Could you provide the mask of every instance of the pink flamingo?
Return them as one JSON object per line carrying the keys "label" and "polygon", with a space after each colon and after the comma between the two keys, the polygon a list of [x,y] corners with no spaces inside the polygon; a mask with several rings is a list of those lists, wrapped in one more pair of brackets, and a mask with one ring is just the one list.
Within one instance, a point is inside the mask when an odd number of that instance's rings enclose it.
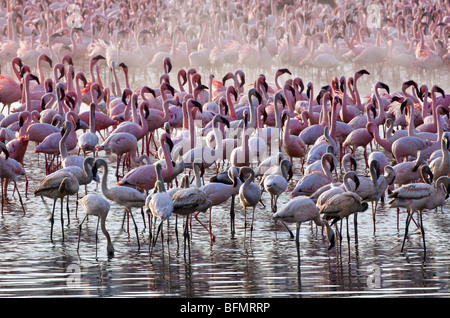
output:
{"label": "pink flamingo", "polygon": [[[15,159],[9,158],[9,153],[6,146],[3,142],[0,142],[0,151],[4,153],[4,156],[0,156],[0,173],[1,185],[2,207],[1,209],[3,217],[4,201],[6,197],[6,187],[7,183],[4,182],[9,179],[14,180],[15,187],[18,191],[16,182],[20,175],[25,175],[25,171],[22,165],[17,161]],[[25,209],[19,192],[18,190],[19,197],[21,203],[25,215]]]}
{"label": "pink flamingo", "polygon": [[[181,154],[186,153],[189,149],[193,149],[195,146],[195,131],[194,122],[191,110],[192,106],[201,109],[201,105],[197,101],[192,98],[190,98],[182,103],[183,119],[183,128],[180,133],[176,137],[172,138],[173,143],[175,147],[181,147]],[[162,148],[158,151],[160,159],[162,154]]]}
{"label": "pink flamingo", "polygon": [[[42,153],[46,154],[46,172],[49,174],[50,170],[51,161],[49,164],[47,160],[47,155],[53,155],[53,158],[60,153],[59,146],[60,141],[62,137],[61,132],[56,132],[47,136],[40,144],[35,147],[34,152],[37,153]],[[77,144],[77,135],[75,129],[71,129],[66,141],[66,146],[68,151],[69,151],[75,148]],[[77,115],[73,111],[69,111],[66,116],[73,126],[76,126],[78,119]]]}
{"label": "pink flamingo", "polygon": [[332,172],[335,168],[333,155],[329,153],[325,153],[321,159],[322,167],[322,171],[315,171],[308,175],[303,176],[298,182],[297,184],[290,194],[291,197],[294,197],[302,195],[306,195],[308,196],[312,194],[320,188],[325,185],[333,182],[333,177]]}
{"label": "pink flamingo", "polygon": [[59,143],[59,152],[61,156],[61,165],[64,169],[70,166],[75,166],[83,168],[83,162],[85,158],[83,156],[75,155],[70,155],[67,149],[66,141],[74,127],[71,121],[65,121],[62,126],[61,131],[62,138],[60,138]]}
{"label": "pink flamingo", "polygon": [[[125,121],[118,125],[119,126],[110,133],[112,134],[122,132],[126,132],[130,133],[135,136],[138,141],[142,139],[143,137],[147,135],[148,131],[148,122],[144,114],[144,108],[147,113],[149,104],[148,101],[143,101],[138,107],[137,102],[138,95],[133,93],[131,104],[132,102],[132,117],[133,121]],[[136,110],[136,106],[139,108],[139,118],[137,115]]]}
{"label": "pink flamingo", "polygon": [[331,95],[329,93],[325,93],[322,98],[322,107],[321,120],[319,123],[310,125],[301,131],[299,135],[307,145],[313,145],[319,137],[323,135],[325,126],[329,124],[328,120],[327,101],[332,101]]}
{"label": "pink flamingo", "polygon": [[299,239],[301,223],[313,221],[317,226],[325,227],[328,241],[329,241],[328,250],[334,246],[335,242],[335,235],[328,222],[322,219],[318,208],[314,202],[309,198],[298,198],[293,200],[292,200],[283,206],[280,211],[276,212],[273,216],[273,220],[278,220],[290,223],[296,223],[296,244],[298,261],[298,265],[300,268],[300,241]]}
{"label": "pink flamingo", "polygon": [[149,113],[146,118],[148,127],[149,137],[150,138],[147,142],[147,147],[149,147],[149,143],[152,139],[156,150],[157,148],[156,142],[154,136],[154,132],[158,129],[163,127],[165,122],[169,122],[168,121],[170,117],[169,105],[174,105],[181,106],[181,103],[175,99],[165,99],[163,105],[163,113],[157,109],[149,108]]}
{"label": "pink flamingo", "polygon": [[367,131],[372,135],[375,140],[376,143],[382,147],[383,147],[383,149],[389,153],[392,153],[392,144],[385,138],[381,138],[380,134],[379,133],[379,129],[376,123],[374,122],[367,122],[366,127]]}
{"label": "pink flamingo", "polygon": [[[120,186],[131,186],[139,189],[143,189],[146,191],[150,191],[154,187],[157,177],[154,165],[152,164],[148,164],[136,168],[130,171],[119,181],[116,183]],[[172,148],[173,144],[169,134],[165,132],[160,137],[160,144],[162,149],[163,149],[165,161],[165,167],[163,167],[161,171],[163,179],[167,178],[171,175],[173,168],[172,161],[169,149],[165,146],[167,145]]]}
{"label": "pink flamingo", "polygon": [[[211,210],[213,206],[219,205],[227,201],[231,198],[230,216],[231,222],[231,232],[234,233],[234,204],[235,196],[239,194],[239,190],[242,182],[239,178],[238,173],[238,169],[235,167],[230,167],[228,171],[228,177],[232,180],[232,184],[227,184],[219,182],[212,182],[201,187],[200,188],[206,195],[207,200],[211,201],[210,216],[210,228],[211,226]],[[215,239],[210,229],[211,240],[214,241]]]}
{"label": "pink flamingo", "polygon": [[283,148],[286,153],[291,159],[291,164],[294,157],[297,158],[304,158],[306,154],[306,150],[307,146],[301,137],[295,135],[291,135],[289,132],[290,119],[288,115],[288,110],[283,110],[282,120],[285,124],[283,138]]}
{"label": "pink flamingo", "polygon": [[415,182],[421,179],[421,171],[420,167],[426,163],[422,155],[422,151],[419,151],[416,160],[412,161],[405,161],[397,164],[393,166],[395,174],[394,184],[401,186],[413,182]]}
{"label": "pink flamingo", "polygon": [[367,146],[373,139],[373,135],[368,131],[366,127],[362,128],[360,128],[352,131],[347,137],[342,144],[343,149],[350,147],[352,151],[352,154],[355,155],[356,148],[361,147],[365,148],[364,149],[364,155],[366,166],[368,169],[369,167],[367,153]]}
{"label": "pink flamingo", "polygon": [[340,79],[340,87],[342,91],[343,95],[342,102],[342,107],[340,113],[340,117],[343,122],[348,123],[354,118],[360,115],[362,111],[358,107],[353,105],[349,105],[347,92],[346,81],[345,77],[343,75]]}
{"label": "pink flamingo", "polygon": [[[10,75],[4,74],[6,75],[0,75],[0,101],[3,105],[1,112],[3,112],[4,107],[8,107],[8,115],[10,112],[11,104],[20,100],[22,96],[22,91],[20,87],[20,83],[16,82]],[[20,58],[17,57],[12,59],[11,64],[12,62],[12,69],[16,75],[16,76],[20,81],[20,74],[16,67],[22,68],[22,62]]]}
{"label": "pink flamingo", "polygon": [[[23,82],[26,100],[26,106],[24,110],[31,112],[34,108],[32,105],[31,95],[29,89],[30,83],[33,79],[34,80],[38,81],[38,79],[35,75],[28,73],[24,76],[22,83]],[[10,124],[18,121],[19,115],[20,112],[14,112],[16,113],[11,113],[9,114],[1,120],[0,126],[3,127],[8,127]],[[6,91],[1,94],[1,96],[8,95]],[[38,102],[39,107],[36,109],[40,110],[40,102]],[[11,87],[11,92],[13,92],[12,88]],[[6,85],[5,88],[6,90]]]}
{"label": "pink flamingo", "polygon": [[[446,96],[445,95],[444,91],[439,87],[440,86],[434,85],[431,90],[432,103],[431,107],[432,111],[432,115],[428,117],[424,117],[423,115],[422,115],[424,122],[424,123],[418,126],[417,129],[418,132],[426,132],[437,133],[437,122],[438,120],[442,120],[439,113],[437,112],[437,108],[438,106],[435,94],[438,92],[442,94],[442,96]],[[426,119],[430,118],[429,117],[431,117],[431,121]],[[425,99],[428,97],[424,96]],[[425,93],[426,95],[426,90]]]}
{"label": "pink flamingo", "polygon": [[[120,132],[112,134],[102,143],[96,146],[96,150],[99,151],[104,150],[113,152],[116,156],[117,159],[116,174],[117,179],[119,179],[119,168],[122,156],[125,154],[127,155],[127,159],[132,159],[134,163],[139,163],[145,159],[148,165],[150,162],[150,160],[146,154],[137,157],[138,147],[138,142],[135,136],[129,133],[125,132]],[[125,166],[125,158],[124,160],[123,166]],[[128,169],[131,167],[128,163]]]}
{"label": "pink flamingo", "polygon": [[[95,104],[96,110],[94,115],[96,132],[99,132],[101,136],[101,131],[105,130],[111,126],[120,124],[119,123],[119,122],[106,115],[100,111],[98,111],[98,99],[96,98],[92,98],[93,100],[92,102]],[[86,111],[79,114],[79,117],[83,122],[88,123],[90,119],[91,114],[90,109]],[[100,89],[98,84],[94,83],[91,87],[91,93],[96,92],[100,92],[99,89]]]}

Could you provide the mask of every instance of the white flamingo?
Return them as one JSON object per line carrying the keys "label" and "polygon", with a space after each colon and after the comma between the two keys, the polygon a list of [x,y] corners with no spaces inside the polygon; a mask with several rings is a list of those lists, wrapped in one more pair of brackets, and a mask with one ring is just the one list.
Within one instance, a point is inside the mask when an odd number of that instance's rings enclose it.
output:
{"label": "white flamingo", "polygon": [[107,256],[114,256],[114,247],[112,243],[110,235],[106,228],[106,219],[110,209],[110,203],[106,199],[99,195],[95,194],[87,194],[82,198],[78,200],[78,201],[83,207],[86,214],[79,226],[79,231],[77,251],[79,250],[80,241],[82,224],[83,224],[89,215],[96,216],[98,217],[96,232],[96,251],[97,249],[98,233],[98,229],[99,223],[102,231],[106,238],[107,242]]}
{"label": "white flamingo", "polygon": [[[127,212],[132,218],[135,228],[136,237],[137,237],[138,248],[140,248],[140,243],[139,239],[138,230],[134,217],[131,211],[131,208],[136,207],[142,208],[144,206],[146,197],[143,193],[133,188],[124,186],[117,186],[109,188],[107,184],[108,174],[108,163],[103,159],[99,158],[94,161],[94,169],[98,169],[99,167],[103,167],[103,175],[101,181],[101,189],[103,194],[107,199],[112,201],[124,207]],[[96,170],[93,171],[96,173]]]}
{"label": "white flamingo", "polygon": [[333,231],[327,221],[323,220],[320,216],[319,210],[316,206],[314,202],[310,199],[306,197],[301,197],[293,199],[286,204],[278,211],[273,215],[273,220],[281,220],[284,222],[292,223],[296,223],[296,243],[298,260],[298,264],[300,267],[300,243],[299,239],[300,229],[301,223],[313,221],[319,226],[325,227],[327,231],[327,237],[329,241],[328,249],[331,249],[335,245],[334,238],[335,236]]}
{"label": "white flamingo", "polygon": [[408,216],[406,222],[404,237],[401,250],[403,253],[404,246],[408,233],[409,224],[414,213],[417,211],[420,217],[420,228],[422,235],[423,242],[424,256],[426,255],[425,234],[422,217],[422,212],[425,210],[431,210],[443,205],[450,192],[450,177],[442,176],[435,182],[435,185],[426,183],[411,183],[403,186],[393,191],[388,197],[392,199],[388,202],[390,207],[405,208],[408,210]]}
{"label": "white flamingo", "polygon": [[252,232],[253,230],[254,214],[256,205],[257,205],[261,198],[261,191],[260,186],[253,182],[255,177],[255,171],[249,167],[242,167],[239,172],[239,175],[242,180],[245,180],[241,186],[239,190],[239,198],[241,206],[244,208],[245,218],[245,228],[247,227],[246,222],[247,208],[250,207],[253,209],[252,216],[252,221],[250,229]]}

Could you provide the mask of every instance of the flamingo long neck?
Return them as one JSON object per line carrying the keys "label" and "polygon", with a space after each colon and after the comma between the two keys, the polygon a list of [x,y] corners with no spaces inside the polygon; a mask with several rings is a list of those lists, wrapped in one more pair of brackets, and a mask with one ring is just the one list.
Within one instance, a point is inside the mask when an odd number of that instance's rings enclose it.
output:
{"label": "flamingo long neck", "polygon": [[353,90],[353,77],[349,77],[347,80],[347,84],[348,92],[350,93],[350,97],[348,94],[347,97],[351,103],[357,106],[356,98],[355,94]]}
{"label": "flamingo long neck", "polygon": [[196,188],[200,188],[201,186],[201,178],[199,168],[197,164],[195,164],[194,167],[195,180]]}
{"label": "flamingo long neck", "polygon": [[338,113],[337,108],[337,104],[333,102],[332,104],[331,115],[331,122],[329,123],[330,127],[329,133],[331,138],[332,138],[335,143],[337,142],[336,132],[337,130],[337,117]]}
{"label": "flamingo long neck", "polygon": [[110,235],[106,228],[106,216],[102,216],[100,219],[100,226],[103,233],[107,241],[107,250],[109,253],[113,253],[114,249]]}
{"label": "flamingo long neck", "polygon": [[291,136],[289,132],[290,122],[290,121],[288,117],[285,121],[284,134],[284,138],[283,142],[286,144],[288,142],[289,142]]}
{"label": "flamingo long neck", "polygon": [[375,89],[375,97],[376,95],[378,113],[375,119],[374,120],[378,126],[384,123],[385,119],[385,111],[384,107],[381,102],[381,97],[380,97],[378,89]]}
{"label": "flamingo long neck", "polygon": [[115,83],[116,94],[121,94],[119,93],[123,90],[121,90],[119,81],[115,68],[115,64],[112,68],[113,75]]}
{"label": "flamingo long neck", "polygon": [[66,141],[70,133],[71,133],[72,127],[71,128],[71,129],[66,131],[62,137],[59,142],[59,149],[61,157],[63,160],[68,157],[69,157],[69,154],[66,145]]}
{"label": "flamingo long neck", "polygon": [[215,156],[213,156],[218,158],[221,155],[219,154],[223,154],[223,142],[222,144],[223,137],[221,131],[219,130],[217,120],[214,120],[213,123],[213,131],[216,143],[215,146],[214,150]]}
{"label": "flamingo long neck", "polygon": [[25,96],[26,110],[30,112],[31,112],[31,99],[30,86],[29,82],[31,81],[27,78],[26,77],[25,84]]}
{"label": "flamingo long neck", "polygon": [[310,93],[309,91],[310,97],[309,95],[308,111],[310,115],[311,113],[311,116],[314,112],[313,107],[313,100],[314,102],[313,95],[313,85],[311,85],[310,88]]}
{"label": "flamingo long neck", "polygon": [[[377,125],[375,130],[374,128],[374,135],[375,141],[387,151],[390,152],[392,152],[392,145],[387,139],[383,138],[379,135],[378,127]],[[392,128],[392,126],[388,128],[387,136],[388,135],[389,137],[389,132],[392,133],[393,126]]]}
{"label": "flamingo long neck", "polygon": [[[443,130],[442,121],[439,115],[437,118],[436,126],[437,124],[437,132],[438,136],[436,140],[441,140],[443,134]],[[440,113],[443,107],[442,105],[439,105],[436,110],[437,113]]]}
{"label": "flamingo long neck", "polygon": [[95,105],[91,105],[90,109],[89,126],[90,132],[95,134],[96,133],[95,126]]}
{"label": "flamingo long neck", "polygon": [[66,90],[69,92],[74,90],[73,87],[74,87],[73,80],[73,75],[72,77],[73,71],[73,66],[71,65],[70,64],[68,72],[66,72],[65,77],[66,75],[66,80],[67,86]]}
{"label": "flamingo long neck", "polygon": [[168,100],[166,100],[165,102],[164,100],[163,107],[163,121],[166,122],[168,121],[170,117],[169,104]]}
{"label": "flamingo long neck", "polygon": [[371,176],[373,184],[374,189],[377,189],[378,188],[378,184],[377,171],[376,172],[375,167],[371,166],[370,171]]}
{"label": "flamingo long neck", "polygon": [[402,88],[402,92],[405,97],[408,98],[408,97],[412,99],[415,103],[417,100],[417,98],[413,95],[407,92],[406,93],[406,89],[409,87],[404,85]]}
{"label": "flamingo long neck", "polygon": [[190,140],[190,144],[191,148],[189,149],[194,149],[195,145],[196,138],[195,137],[195,127],[193,118],[191,110],[188,108],[187,107],[188,125]]}
{"label": "flamingo long neck", "polygon": [[243,132],[242,135],[242,148],[244,152],[244,159],[246,164],[249,164],[249,134],[248,127],[245,127]]}
{"label": "flamingo long neck", "polygon": [[433,118],[433,122],[437,123],[435,122],[438,120],[437,107],[435,91],[436,90],[432,89],[432,106]]}
{"label": "flamingo long neck", "polygon": [[166,143],[164,139],[160,141],[162,142],[161,143],[164,155],[165,163],[166,167],[161,169],[161,174],[163,177],[167,177],[168,176],[172,173],[173,169],[172,160],[171,155],[166,146]]}
{"label": "flamingo long neck", "polygon": [[286,84],[283,89],[283,93],[286,98],[286,102],[288,107],[290,117],[294,117],[295,113],[294,108],[294,96],[287,93]]}
{"label": "flamingo long neck", "polygon": [[138,119],[136,107],[137,99],[137,94],[133,94],[132,99],[131,106],[132,122],[139,124],[139,120]]}
{"label": "flamingo long neck", "polygon": [[[148,131],[148,122],[144,117],[144,112],[143,107],[145,107],[141,105],[139,108],[139,112],[140,120],[141,132],[142,130],[145,135]],[[138,122],[139,124],[139,119]]]}
{"label": "flamingo long neck", "polygon": [[38,70],[39,78],[41,83],[44,83],[45,79],[45,78],[42,68],[42,61],[43,59],[41,55],[38,59]]}
{"label": "flamingo long neck", "polygon": [[352,186],[349,182],[350,178],[351,180],[351,176],[352,175],[348,174],[344,176],[343,183],[345,188],[347,192],[353,192],[354,190]]}
{"label": "flamingo long neck", "polygon": [[89,65],[89,70],[91,77],[92,84],[93,83],[97,82],[96,81],[96,79],[94,73],[94,65],[96,64],[96,60],[95,59],[91,59]]}
{"label": "flamingo long neck", "polygon": [[408,102],[407,108],[408,106],[407,124],[408,122],[408,135],[410,136],[414,136],[415,134],[415,127],[414,120],[413,116],[414,106],[409,103]]}
{"label": "flamingo long neck", "polygon": [[[226,92],[226,100],[228,105],[229,113],[230,117],[234,119],[237,119],[237,116],[235,111],[234,104],[231,98],[231,94],[232,86],[228,86]],[[250,101],[249,99],[249,103],[250,105]]]}
{"label": "flamingo long neck", "polygon": [[107,185],[108,179],[108,167],[106,163],[101,161],[101,166],[103,166],[104,172],[103,176],[102,177],[101,186],[102,192],[107,198],[111,198],[111,192]]}
{"label": "flamingo long neck", "polygon": [[322,118],[321,123],[322,126],[328,126],[328,121],[327,108],[327,104],[325,96],[323,97],[322,98],[322,107],[321,114]]}
{"label": "flamingo long neck", "polygon": [[347,106],[348,106],[348,100],[347,89],[345,83],[346,82],[344,79],[343,91],[342,108],[342,120],[345,122],[349,122],[352,118],[350,117],[351,115]]}
{"label": "flamingo long neck", "polygon": [[362,107],[362,105],[359,92],[357,88],[357,81],[359,77],[357,76],[355,76],[353,82],[353,86],[355,98],[356,103],[355,103],[358,108],[361,109]]}
{"label": "flamingo long neck", "polygon": [[79,77],[78,72],[77,75],[75,77],[75,90],[77,97],[77,98],[80,102],[82,100],[82,96],[81,87],[79,81],[80,80]]}

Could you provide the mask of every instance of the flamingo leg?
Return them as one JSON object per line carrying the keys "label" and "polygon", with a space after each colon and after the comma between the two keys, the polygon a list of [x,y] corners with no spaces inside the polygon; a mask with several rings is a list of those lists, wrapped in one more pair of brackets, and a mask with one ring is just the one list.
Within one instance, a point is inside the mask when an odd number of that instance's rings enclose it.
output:
{"label": "flamingo leg", "polygon": [[411,220],[412,216],[414,212],[414,210],[410,210],[412,211],[408,211],[408,215],[406,220],[405,231],[404,237],[401,249],[401,252],[403,252],[404,246],[408,232],[409,224]]}
{"label": "flamingo leg", "polygon": [[50,236],[51,242],[53,242],[53,233],[54,219],[54,215],[55,209],[57,198],[54,199],[54,200],[52,212],[50,220],[51,225],[51,229]]}
{"label": "flamingo leg", "polygon": [[4,204],[4,198],[3,183],[4,179],[2,177],[1,179],[1,186],[2,184],[1,189],[2,203],[1,214],[2,212],[2,216],[3,218]]}
{"label": "flamingo leg", "polygon": [[85,215],[85,216],[81,222],[78,228],[79,232],[78,230],[78,238],[77,251],[79,251],[80,242],[81,232],[82,225],[87,218],[87,215]]}
{"label": "flamingo leg", "polygon": [[190,215],[186,216],[186,220],[184,230],[184,256],[186,259],[186,241],[188,245],[189,256],[190,254],[190,243],[189,226],[189,216]]}
{"label": "flamingo leg", "polygon": [[14,184],[15,188],[17,191],[19,198],[24,214],[24,215],[26,214],[24,205],[23,204],[22,198],[20,194],[19,190],[15,181],[14,180]]}
{"label": "flamingo leg", "polygon": [[425,233],[423,225],[422,213],[421,211],[417,212],[419,213],[420,219],[420,227],[422,235],[423,242],[424,254],[424,258],[426,255],[426,250],[425,237]]}
{"label": "flamingo leg", "polygon": [[62,197],[61,200],[61,223],[62,237],[63,243],[64,241],[64,227],[63,212],[64,212],[63,205],[64,205],[63,198],[65,197]]}
{"label": "flamingo leg", "polygon": [[140,244],[138,230],[137,225],[135,221],[134,217],[131,211],[131,209],[128,209],[129,214],[130,214],[135,227],[136,238],[137,238],[138,249],[140,249]]}
{"label": "flamingo leg", "polygon": [[300,227],[301,223],[299,222],[297,222],[296,231],[295,239],[296,243],[296,247],[298,260],[298,270],[300,273],[300,242],[299,238],[300,234]]}
{"label": "flamingo leg", "polygon": [[231,234],[234,234],[235,232],[235,214],[234,210],[235,200],[235,195],[232,196],[230,211],[230,222]]}

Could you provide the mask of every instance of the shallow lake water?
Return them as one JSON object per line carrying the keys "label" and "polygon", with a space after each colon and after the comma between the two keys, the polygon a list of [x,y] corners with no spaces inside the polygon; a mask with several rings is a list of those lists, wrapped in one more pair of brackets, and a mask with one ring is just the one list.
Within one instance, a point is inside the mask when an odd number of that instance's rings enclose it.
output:
{"label": "shallow lake water", "polygon": [[[197,220],[192,219],[190,253],[185,257],[183,246],[182,221],[172,216],[164,227],[164,246],[160,239],[150,253],[148,217],[142,218],[140,209],[134,209],[133,214],[137,224],[140,243],[139,249],[131,218],[128,233],[123,208],[115,204],[111,205],[107,223],[115,249],[114,257],[107,257],[105,236],[99,231],[97,250],[95,244],[96,218],[90,217],[82,227],[80,248],[77,252],[78,226],[85,214],[73,196],[69,199],[70,224],[64,209],[64,241],[62,241],[59,202],[56,206],[53,242],[50,241],[50,223],[48,219],[52,209],[52,200],[33,196],[33,190],[44,175],[44,156],[32,152],[34,145],[30,142],[25,164],[29,185],[26,196],[24,177],[17,182],[26,210],[24,215],[17,193],[13,193],[12,183],[8,189],[8,201],[4,206],[4,214],[0,220],[0,297],[162,297],[203,297],[208,298],[237,297],[289,298],[294,297],[317,298],[348,297],[450,297],[450,227],[448,202],[440,209],[424,212],[423,218],[426,234],[427,252],[425,258],[420,230],[412,222],[404,253],[401,252],[406,213],[389,208],[387,203],[380,203],[376,215],[376,232],[374,233],[371,208],[358,215],[358,241],[354,235],[353,217],[349,218],[350,243],[346,240],[346,223],[343,224],[342,243],[338,239],[334,248],[327,251],[327,239],[321,228],[309,223],[303,224],[300,231],[300,267],[298,266],[295,241],[283,226],[273,221],[268,193],[263,194],[263,203],[256,207],[253,232],[245,227],[244,213],[236,198],[236,230],[233,235],[230,230],[230,201],[212,209],[212,230],[216,241],[211,242],[210,235]],[[106,158],[110,166],[109,186],[115,186],[115,157],[101,152],[100,157]],[[294,177],[289,184],[289,190],[293,188],[301,176],[299,160],[295,159]],[[362,150],[357,151],[360,175],[368,174],[362,162]],[[91,182],[86,189],[90,193],[101,193],[101,186]],[[290,200],[288,190],[279,199],[279,207]],[[209,226],[209,213],[199,214],[199,220]],[[206,183],[215,171],[209,168],[205,175]],[[365,84],[370,87],[376,81],[372,79]],[[80,196],[84,195],[85,189],[80,187]],[[295,232],[295,224],[290,224],[290,229]],[[247,214],[247,222],[251,220],[251,213]]]}

